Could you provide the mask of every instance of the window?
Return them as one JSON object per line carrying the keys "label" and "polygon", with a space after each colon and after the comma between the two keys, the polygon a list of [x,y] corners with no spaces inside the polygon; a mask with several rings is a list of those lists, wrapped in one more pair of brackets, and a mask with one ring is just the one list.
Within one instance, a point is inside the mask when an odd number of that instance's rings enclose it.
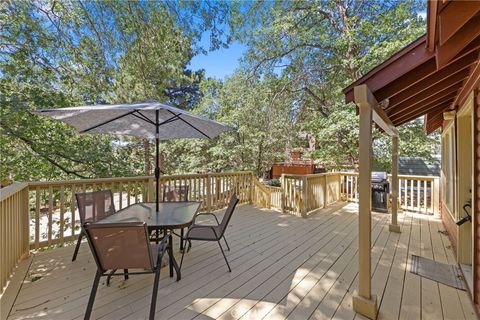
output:
{"label": "window", "polygon": [[442,135],[442,186],[444,198],[444,202],[447,208],[453,216],[455,212],[454,208],[454,202],[455,196],[454,192],[455,188],[455,144],[454,129],[453,125],[445,129]]}

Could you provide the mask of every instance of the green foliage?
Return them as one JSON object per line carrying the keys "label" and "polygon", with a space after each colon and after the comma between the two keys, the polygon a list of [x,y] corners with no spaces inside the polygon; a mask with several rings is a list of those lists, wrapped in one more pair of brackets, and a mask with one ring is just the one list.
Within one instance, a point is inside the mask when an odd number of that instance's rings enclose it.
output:
{"label": "green foliage", "polygon": [[267,184],[267,185],[275,187],[281,187],[281,181],[278,179],[272,179],[268,181]]}
{"label": "green foliage", "polygon": [[[345,105],[342,89],[410,42],[414,40],[425,32],[425,21],[419,16],[419,12],[425,9],[425,2],[420,0],[402,1],[338,1],[328,0],[306,1],[285,1],[243,3],[243,9],[234,12],[232,21],[237,39],[247,43],[249,48],[244,61],[245,68],[255,75],[266,75],[274,72],[290,79],[289,89],[295,96],[296,123],[299,131],[314,134],[316,139],[316,150],[310,154],[330,167],[346,166],[354,167],[358,158],[358,120],[354,107]],[[403,155],[428,154],[418,150],[431,150],[438,141],[426,137],[422,130],[422,124],[417,121],[407,125],[403,130],[401,149]],[[379,138],[374,145],[374,152],[384,167],[390,156],[389,145]]]}
{"label": "green foliage", "polygon": [[[423,125],[423,119],[417,119],[399,127],[399,154],[414,157],[419,157],[429,161],[433,160],[433,156],[439,154],[440,139],[440,135],[437,131],[428,136],[424,134]],[[391,166],[391,139],[383,134],[382,135],[377,130],[374,134],[373,147],[374,160],[372,165],[375,170],[386,171],[390,172]]]}
{"label": "green foliage", "polygon": [[349,105],[331,112],[328,117],[317,115],[305,124],[305,130],[315,133],[316,138],[316,150],[311,154],[328,168],[341,167],[346,165],[351,167],[355,164],[358,158],[358,120],[355,111],[355,106]]}
{"label": "green foliage", "polygon": [[[192,56],[193,39],[198,36],[179,26],[194,18],[189,15],[173,14],[177,7],[165,2],[143,1],[139,2],[125,1],[47,1],[35,2],[19,0],[2,4],[0,43],[0,90],[1,114],[0,125],[1,159],[0,178],[10,175],[16,180],[33,180],[137,175],[144,173],[144,162],[151,162],[150,145],[136,139],[104,136],[79,135],[65,125],[29,114],[34,109],[61,107],[98,103],[126,102],[150,99],[173,102],[184,108],[191,107],[198,98],[198,85],[203,73],[185,69]],[[192,8],[192,14],[202,10],[204,19],[210,19],[217,7],[213,6]],[[203,20],[196,17],[195,25],[200,26]],[[210,21],[201,28],[209,30]],[[148,152],[144,156],[144,146]],[[216,44],[222,40],[217,37]]]}
{"label": "green foliage", "polygon": [[231,125],[238,130],[233,133],[225,134],[211,141],[190,141],[170,142],[166,151],[166,155],[169,160],[166,168],[178,171],[194,171],[251,170],[260,175],[265,175],[273,163],[284,158],[285,149],[295,138],[295,130],[290,113],[292,104],[294,103],[292,95],[286,89],[289,79],[268,75],[264,79],[248,78],[246,74],[240,70],[223,82],[209,79],[203,82],[201,86],[203,97],[195,111],[203,115],[213,117],[217,120]]}
{"label": "green foliage", "polygon": [[[344,106],[342,89],[377,64],[424,32],[426,23],[417,13],[425,8],[423,1],[354,1],[348,0],[223,2],[211,1],[39,1],[18,0],[2,4],[0,12],[0,162],[0,179],[11,174],[15,180],[34,180],[137,175],[150,172],[154,152],[148,142],[137,139],[102,135],[79,135],[66,125],[29,114],[32,109],[62,107],[86,104],[127,102],[150,99],[165,101],[234,126],[238,130],[211,140],[183,140],[169,141],[162,144],[162,171],[166,173],[235,170],[250,170],[265,176],[273,162],[284,160],[287,149],[306,146],[305,133],[314,134],[317,148],[312,155],[329,166],[354,166],[358,157],[358,124],[354,106]],[[188,63],[195,54],[224,47],[234,38],[249,46],[240,69],[223,81],[204,78],[204,71],[188,70]],[[433,151],[439,139],[424,136],[421,120],[400,127],[402,154],[428,157]],[[374,146],[377,167],[388,167],[390,142],[376,132]],[[201,46],[201,36],[210,35],[209,49]]]}

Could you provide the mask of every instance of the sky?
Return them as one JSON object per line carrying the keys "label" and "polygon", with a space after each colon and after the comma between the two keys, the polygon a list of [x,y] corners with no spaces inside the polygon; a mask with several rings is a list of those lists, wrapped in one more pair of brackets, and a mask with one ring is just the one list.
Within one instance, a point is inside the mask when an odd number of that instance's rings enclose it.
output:
{"label": "sky", "polygon": [[[233,73],[235,69],[239,66],[239,61],[243,54],[247,51],[247,47],[235,40],[227,49],[221,49],[203,54],[199,54],[192,59],[189,65],[193,70],[204,69],[207,77],[211,77],[223,80],[227,76]],[[208,48],[210,44],[209,36],[207,32],[202,37],[200,44],[203,48]],[[426,11],[422,11],[418,13],[422,18],[426,19]]]}
{"label": "sky", "polygon": [[[207,53],[207,55],[199,54],[192,59],[189,65],[193,70],[205,69],[206,77],[211,77],[223,80],[227,76],[233,73],[235,69],[239,66],[239,60],[247,49],[246,46],[238,42],[234,42],[226,49],[221,49]],[[205,39],[209,37],[202,37],[201,45],[208,48],[209,44]]]}

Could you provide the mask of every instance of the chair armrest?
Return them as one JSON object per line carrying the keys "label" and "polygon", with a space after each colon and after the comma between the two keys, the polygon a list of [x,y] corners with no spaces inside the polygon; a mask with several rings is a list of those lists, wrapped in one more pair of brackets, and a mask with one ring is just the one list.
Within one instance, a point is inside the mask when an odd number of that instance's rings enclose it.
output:
{"label": "chair armrest", "polygon": [[196,216],[194,218],[193,222],[195,222],[196,218],[201,215],[209,215],[213,216],[217,224],[217,225],[221,225],[220,224],[216,215],[212,213],[208,212],[203,212],[205,213],[200,213],[196,214]]}

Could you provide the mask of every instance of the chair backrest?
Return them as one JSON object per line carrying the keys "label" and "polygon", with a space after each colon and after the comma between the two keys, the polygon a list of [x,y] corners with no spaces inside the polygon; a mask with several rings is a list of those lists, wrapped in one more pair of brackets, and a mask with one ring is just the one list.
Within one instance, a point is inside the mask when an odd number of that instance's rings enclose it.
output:
{"label": "chair backrest", "polygon": [[99,191],[78,193],[76,194],[77,206],[79,211],[80,219],[82,225],[88,222],[94,222],[102,219],[116,212],[114,204],[114,200],[113,195],[111,190],[103,190]]}
{"label": "chair backrest", "polygon": [[221,231],[219,237],[223,236],[224,233],[232,216],[237,204],[238,204],[239,200],[235,194],[231,197],[227,208],[221,222],[220,223],[220,227]]}
{"label": "chair backrest", "polygon": [[98,267],[102,272],[114,269],[129,269],[140,268],[153,270],[154,264],[151,248],[148,236],[148,231],[145,222],[130,222],[126,223],[98,223],[96,224],[88,223],[84,225],[85,232],[93,254]]}
{"label": "chair backrest", "polygon": [[164,187],[163,196],[163,202],[175,202],[188,201],[189,186],[187,185],[182,185],[180,186],[166,186]]}

